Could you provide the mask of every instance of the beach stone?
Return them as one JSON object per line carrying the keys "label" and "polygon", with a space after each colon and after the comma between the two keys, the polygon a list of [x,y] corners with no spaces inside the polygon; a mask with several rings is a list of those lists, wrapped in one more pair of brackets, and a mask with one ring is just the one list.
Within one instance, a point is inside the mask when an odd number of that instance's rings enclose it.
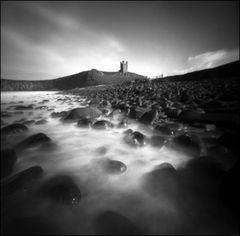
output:
{"label": "beach stone", "polygon": [[90,119],[84,118],[82,118],[78,121],[77,126],[80,127],[87,127],[88,128],[92,126],[92,121]]}
{"label": "beach stone", "polygon": [[222,179],[224,175],[224,172],[220,165],[212,160],[211,157],[205,156],[202,157],[194,158],[190,160],[184,168],[180,170],[181,178],[187,188],[196,193],[201,194],[207,196],[216,196],[219,190],[219,187]]}
{"label": "beach stone", "polygon": [[132,129],[128,129],[124,131],[123,134],[127,134],[128,135],[133,133],[133,130]]}
{"label": "beach stone", "polygon": [[3,235],[57,235],[60,233],[57,229],[57,227],[53,227],[53,223],[50,220],[40,216],[31,216],[29,217],[20,217],[13,219],[9,222],[4,225],[3,228]]}
{"label": "beach stone", "polygon": [[22,124],[27,125],[31,125],[35,123],[35,120],[26,120],[22,122],[24,123]]}
{"label": "beach stone", "polygon": [[193,138],[188,135],[184,134],[176,136],[171,140],[171,141],[167,143],[167,147],[176,151],[178,151],[191,156],[199,156],[201,150],[200,145],[197,141],[193,140]]}
{"label": "beach stone", "polygon": [[230,150],[237,155],[239,155],[240,151],[239,150],[239,145],[240,135],[237,133],[230,132],[226,132],[222,134],[217,140],[218,143],[226,147]]}
{"label": "beach stone", "polygon": [[38,180],[38,179],[42,178],[43,174],[43,169],[39,166],[33,166],[18,173],[8,178],[1,182],[1,188],[5,195],[7,196],[14,193],[18,191],[26,191],[30,188],[34,181]]}
{"label": "beach stone", "polygon": [[34,110],[41,110],[48,109],[48,106],[39,106],[34,108],[36,109]]}
{"label": "beach stone", "polygon": [[127,169],[127,167],[123,162],[115,160],[107,159],[105,160],[104,160],[102,164],[103,164],[103,167],[106,172],[113,174],[120,174],[126,171]]}
{"label": "beach stone", "polygon": [[29,110],[33,109],[33,105],[31,104],[26,106],[22,105],[19,105],[15,106],[15,110]]}
{"label": "beach stone", "polygon": [[153,145],[151,146],[159,148],[163,147],[164,143],[165,145],[166,139],[164,137],[157,135],[155,135],[151,137],[150,140],[150,145]]}
{"label": "beach stone", "polygon": [[102,114],[100,110],[98,108],[94,107],[88,107],[84,108],[76,108],[70,111],[70,113],[63,119],[66,120],[80,120],[78,119],[84,118],[88,119],[93,120],[97,118]]}
{"label": "beach stone", "polygon": [[99,120],[95,122],[92,127],[95,129],[104,129],[113,128],[114,126],[112,123],[106,120]]}
{"label": "beach stone", "polygon": [[132,119],[137,119],[138,117],[138,115],[135,107],[130,107],[132,108],[128,108],[127,116]]}
{"label": "beach stone", "polygon": [[5,127],[1,128],[1,135],[12,135],[12,134],[24,132],[28,130],[27,126],[23,125],[24,124],[20,124],[14,123],[16,124],[12,124]]}
{"label": "beach stone", "polygon": [[137,131],[131,133],[130,132],[125,135],[124,139],[125,143],[126,143],[132,146],[141,146],[145,145],[145,136],[141,133]]}
{"label": "beach stone", "polygon": [[120,128],[127,128],[129,123],[127,118],[124,118],[118,125],[117,127]]}
{"label": "beach stone", "polygon": [[153,110],[146,112],[139,118],[139,121],[145,124],[150,124],[158,118],[158,111],[154,109]]}
{"label": "beach stone", "polygon": [[47,124],[45,123],[49,122],[45,119],[42,119],[37,121],[34,123],[37,125]]}
{"label": "beach stone", "polygon": [[99,214],[94,220],[94,230],[95,234],[100,235],[138,235],[141,233],[139,229],[134,225],[134,223],[129,220],[129,219],[122,215],[113,211],[106,211],[104,212]]}
{"label": "beach stone", "polygon": [[16,147],[18,149],[24,149],[33,147],[50,142],[51,140],[48,136],[43,133],[39,133],[35,134],[25,139],[17,144]]}
{"label": "beach stone", "polygon": [[165,162],[156,166],[154,169],[143,176],[143,184],[146,189],[152,194],[157,196],[158,194],[166,195],[170,197],[175,197],[179,190],[179,178],[178,174],[176,170],[170,163]]}
{"label": "beach stone", "polygon": [[41,186],[39,190],[41,195],[42,196],[54,202],[62,204],[71,205],[78,205],[81,199],[81,194],[80,190],[74,181],[70,176],[64,175],[57,175],[45,181],[45,183]]}
{"label": "beach stone", "polygon": [[15,163],[16,163],[17,157],[16,152],[12,149],[3,149],[5,150],[1,150],[1,178],[3,178],[9,175],[12,171]]}
{"label": "beach stone", "polygon": [[240,197],[239,192],[239,188],[240,170],[240,166],[239,159],[235,164],[229,171],[225,173],[225,175],[222,181],[220,186],[220,190],[219,194],[220,198],[225,205],[232,211],[238,222],[240,218],[239,211],[239,201]]}
{"label": "beach stone", "polygon": [[160,124],[162,125],[158,125],[154,128],[154,132],[157,133],[161,134],[162,135],[173,135],[174,133],[170,128],[169,126],[165,124]]}
{"label": "beach stone", "polygon": [[68,112],[66,111],[63,111],[59,112],[52,112],[51,115],[52,118],[63,118],[67,116]]}

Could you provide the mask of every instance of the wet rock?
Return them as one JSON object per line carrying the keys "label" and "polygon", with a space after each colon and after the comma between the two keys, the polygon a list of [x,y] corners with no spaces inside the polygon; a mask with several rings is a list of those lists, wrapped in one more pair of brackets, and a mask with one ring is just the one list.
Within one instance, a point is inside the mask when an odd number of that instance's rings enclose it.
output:
{"label": "wet rock", "polygon": [[108,159],[104,160],[102,164],[105,171],[112,174],[120,174],[126,171],[127,170],[127,166],[123,163],[119,161],[115,160]]}
{"label": "wet rock", "polygon": [[22,217],[16,218],[7,223],[3,226],[3,235],[55,235],[59,234],[57,227],[53,227],[53,223],[48,219],[38,216],[31,216],[29,217]]}
{"label": "wet rock", "polygon": [[240,120],[239,116],[235,114],[217,113],[202,113],[187,111],[185,111],[180,114],[179,119],[181,121],[192,124],[192,123],[196,122],[203,123],[214,124],[220,126],[232,127],[240,125]]}
{"label": "wet rock", "polygon": [[87,127],[88,128],[92,126],[92,121],[90,119],[84,118],[82,118],[78,121],[77,126],[80,127],[85,127],[86,128]]}
{"label": "wet rock", "polygon": [[216,195],[219,189],[219,186],[224,174],[224,172],[219,164],[213,161],[210,157],[206,156],[202,157],[196,158],[194,158],[190,160],[184,168],[180,170],[181,178],[187,188],[195,192],[196,193],[208,196],[213,195],[217,196]]}
{"label": "wet rock", "polygon": [[14,123],[16,124],[12,124],[5,127],[1,128],[1,135],[6,135],[4,136],[11,135],[17,133],[19,133],[27,131],[28,129],[25,125],[21,124]]}
{"label": "wet rock", "polygon": [[141,234],[140,230],[134,225],[134,223],[124,216],[123,216],[118,213],[111,211],[105,211],[97,216],[94,221],[94,230],[95,234],[100,235],[137,235]]}
{"label": "wet rock", "polygon": [[33,109],[33,105],[31,104],[27,106],[21,105],[19,105],[15,106],[15,110],[29,110]]}
{"label": "wet rock", "polygon": [[164,143],[165,145],[166,139],[164,137],[156,135],[155,135],[151,137],[149,141],[150,142],[150,146],[151,145],[154,147],[160,148],[163,147]]}
{"label": "wet rock", "polygon": [[99,120],[95,122],[92,127],[95,129],[104,129],[113,128],[114,126],[112,123],[106,120]]}
{"label": "wet rock", "polygon": [[40,194],[44,197],[45,197],[54,202],[62,204],[70,205],[74,205],[79,204],[79,203],[81,199],[81,194],[80,190],[74,181],[70,176],[62,175],[58,175],[46,180],[46,182],[40,188]]}
{"label": "wet rock", "polygon": [[167,143],[167,147],[176,151],[178,151],[190,156],[199,156],[200,154],[201,149],[199,143],[190,136],[185,134],[184,134],[182,135],[181,135],[174,137],[171,141]]}
{"label": "wet rock", "polygon": [[49,122],[45,119],[42,119],[37,121],[34,123],[37,125],[47,124],[45,123]]}
{"label": "wet rock", "polygon": [[133,130],[132,129],[128,129],[124,131],[123,134],[124,134],[128,135],[133,133]]}
{"label": "wet rock", "polygon": [[109,117],[114,118],[112,119],[120,121],[123,120],[125,117],[125,113],[119,109],[117,109],[113,111],[109,114]]}
{"label": "wet rock", "polygon": [[120,128],[127,128],[129,123],[127,118],[124,118],[118,125],[117,127]]}
{"label": "wet rock", "polygon": [[84,118],[88,119],[93,120],[97,118],[102,114],[100,110],[98,108],[94,107],[88,107],[84,108],[76,108],[70,111],[70,113],[63,119],[66,120],[80,120],[78,119]]}
{"label": "wet rock", "polygon": [[35,123],[35,120],[26,120],[22,122],[24,123],[22,124],[27,125],[31,125]]}
{"label": "wet rock", "polygon": [[158,111],[154,109],[152,110],[147,112],[142,115],[139,119],[139,121],[145,124],[150,124],[156,120],[157,120],[158,116]]}
{"label": "wet rock", "polygon": [[33,166],[14,175],[9,177],[10,178],[4,179],[1,183],[1,188],[5,196],[7,196],[14,193],[18,191],[26,191],[30,189],[35,181],[43,177],[43,169],[39,166]]}
{"label": "wet rock", "polygon": [[127,116],[132,119],[137,119],[138,117],[138,115],[135,107],[130,107],[132,108],[128,108]]}
{"label": "wet rock", "polygon": [[156,196],[160,195],[159,194],[163,196],[164,195],[168,196],[170,198],[175,198],[175,197],[179,190],[179,185],[180,185],[179,181],[179,177],[177,172],[173,166],[169,163],[165,162],[165,163],[160,164],[157,166],[150,172],[143,176],[143,183],[145,188],[151,193]]}
{"label": "wet rock", "polygon": [[101,147],[100,147],[96,149],[96,153],[102,155],[106,154],[108,150],[107,147],[103,146]]}
{"label": "wet rock", "polygon": [[59,112],[52,112],[51,115],[52,118],[63,118],[67,116],[68,112],[66,111],[63,111]]}
{"label": "wet rock", "polygon": [[166,108],[163,110],[166,115],[170,118],[174,118],[174,119],[178,118],[180,114],[182,111],[181,109],[175,108]]}
{"label": "wet rock", "polygon": [[221,199],[226,206],[231,210],[235,217],[238,223],[240,218],[239,211],[239,198],[240,200],[239,192],[239,188],[240,170],[240,166],[239,159],[232,168],[227,172],[226,172],[224,177],[222,181],[220,186],[220,190],[219,194]]}
{"label": "wet rock", "polygon": [[222,103],[220,101],[214,100],[212,101],[210,101],[206,103],[203,105],[203,109],[206,111],[215,111],[222,107]]}
{"label": "wet rock", "polygon": [[162,135],[173,135],[174,133],[170,128],[169,126],[165,124],[160,124],[162,125],[158,125],[154,128],[154,132],[157,133],[161,134]]}
{"label": "wet rock", "polygon": [[48,136],[43,133],[38,133],[36,134],[35,134],[18,143],[16,146],[16,149],[20,150],[23,149],[35,147],[39,145],[44,144],[50,142],[51,142],[51,140]]}
{"label": "wet rock", "polygon": [[137,131],[134,132],[126,134],[126,136],[124,138],[125,143],[126,143],[132,146],[141,146],[145,145],[145,136],[141,133]]}
{"label": "wet rock", "polygon": [[46,106],[39,106],[34,108],[36,109],[34,110],[41,110],[48,109],[48,107]]}
{"label": "wet rock", "polygon": [[240,151],[239,150],[239,145],[240,135],[236,133],[228,132],[226,132],[220,136],[217,141],[218,141],[218,143],[226,147],[230,150],[237,155],[239,155]]}
{"label": "wet rock", "polygon": [[5,150],[1,150],[1,178],[5,177],[10,174],[12,173],[13,167],[16,162],[17,158],[17,156],[14,150],[12,149],[3,149]]}

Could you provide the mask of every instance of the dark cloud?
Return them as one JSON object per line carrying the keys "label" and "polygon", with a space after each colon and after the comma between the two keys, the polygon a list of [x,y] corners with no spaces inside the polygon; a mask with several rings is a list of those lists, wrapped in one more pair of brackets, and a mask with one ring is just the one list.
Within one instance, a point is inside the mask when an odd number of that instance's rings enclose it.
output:
{"label": "dark cloud", "polygon": [[[190,70],[197,67],[191,64],[188,58],[195,58],[194,62],[200,61],[198,56],[221,51],[236,51],[239,47],[239,13],[237,1],[168,1],[119,2],[101,1],[78,2],[64,1],[59,2],[51,1],[11,2],[3,1],[1,5],[1,31],[2,35],[1,42],[1,64],[2,72],[1,77],[16,79],[46,79],[66,75],[93,68],[109,71],[115,71],[119,69],[119,61],[123,59],[128,60],[130,71],[151,76],[163,73],[172,73],[173,71]],[[228,62],[239,58],[239,53],[235,53],[231,56],[227,53],[222,53],[223,58],[219,59],[217,64],[221,62]],[[212,66],[216,64],[208,62],[200,65]]]}

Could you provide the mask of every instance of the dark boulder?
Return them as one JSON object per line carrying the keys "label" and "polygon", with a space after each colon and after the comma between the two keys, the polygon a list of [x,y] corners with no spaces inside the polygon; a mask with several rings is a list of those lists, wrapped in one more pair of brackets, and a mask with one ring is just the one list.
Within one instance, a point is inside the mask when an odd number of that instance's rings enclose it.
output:
{"label": "dark boulder", "polygon": [[154,132],[157,133],[161,134],[162,135],[173,135],[174,133],[171,129],[167,124],[160,124],[162,125],[158,125],[154,128]]}
{"label": "dark boulder", "polygon": [[107,160],[104,160],[102,164],[105,171],[112,174],[120,174],[126,171],[127,170],[127,166],[123,163],[119,161],[115,160],[105,159]]}
{"label": "dark boulder", "polygon": [[12,173],[13,167],[16,162],[17,158],[17,156],[14,150],[12,149],[4,149],[6,150],[1,150],[1,178],[5,177],[10,174]]}
{"label": "dark boulder", "polygon": [[34,108],[36,109],[34,110],[41,110],[48,109],[48,106],[39,106]]}
{"label": "dark boulder", "polygon": [[167,143],[167,147],[174,150],[178,152],[181,152],[187,155],[196,157],[200,155],[201,149],[200,144],[190,136],[185,134],[183,134],[173,138],[170,142]]}
{"label": "dark boulder", "polygon": [[77,126],[80,127],[87,127],[88,128],[92,126],[92,121],[90,119],[84,118],[82,118],[78,121]]}
{"label": "dark boulder", "polygon": [[42,119],[37,121],[34,123],[37,125],[47,124],[45,123],[49,122],[45,119]]}
{"label": "dark boulder", "polygon": [[19,124],[15,123],[17,124],[12,124],[2,128],[1,131],[1,135],[7,135],[5,136],[17,133],[19,133],[27,131],[28,129],[25,125],[21,124]]}
{"label": "dark boulder", "polygon": [[83,108],[76,108],[70,111],[68,115],[63,119],[66,120],[78,120],[82,118],[84,118],[88,119],[93,120],[97,118],[102,114],[100,110],[98,108],[94,107],[87,107]]}
{"label": "dark boulder", "polygon": [[126,143],[132,146],[141,146],[145,145],[145,136],[141,133],[137,131],[131,133],[129,133],[125,135],[124,139],[125,143]]}
{"label": "dark boulder", "polygon": [[232,212],[235,216],[237,220],[235,221],[239,222],[240,217],[239,212],[239,201],[240,197],[239,192],[239,188],[240,170],[240,166],[239,159],[235,164],[225,175],[221,183],[220,190],[220,198],[223,202]]}
{"label": "dark boulder", "polygon": [[177,172],[173,166],[169,163],[165,162],[156,166],[153,170],[143,176],[143,184],[146,189],[152,194],[159,197],[159,193],[162,196],[166,196],[170,198],[174,198],[179,191],[179,185],[180,185],[179,181],[179,177]]}
{"label": "dark boulder", "polygon": [[211,157],[205,156],[202,157],[194,158],[189,161],[185,167],[180,170],[180,172],[181,178],[185,185],[185,187],[198,194],[204,195],[207,196],[216,196],[219,190],[219,186],[224,175],[224,172],[219,164],[213,161]]}
{"label": "dark boulder", "polygon": [[100,235],[137,235],[141,234],[141,233],[137,227],[130,220],[124,216],[123,216],[118,213],[111,211],[105,211],[97,216],[94,220],[94,230],[95,234]]}
{"label": "dark boulder", "polygon": [[118,124],[118,128],[127,128],[129,123],[127,118],[125,118]]}
{"label": "dark boulder", "polygon": [[66,111],[63,111],[59,112],[52,112],[51,115],[52,118],[63,118],[67,116],[68,112]]}
{"label": "dark boulder", "polygon": [[62,175],[58,175],[49,179],[40,187],[39,192],[40,190],[40,195],[47,198],[52,201],[57,203],[69,205],[74,205],[79,204],[79,203],[81,199],[81,194],[80,190],[74,181],[70,176]]}
{"label": "dark boulder", "polygon": [[47,143],[51,142],[51,140],[48,136],[43,133],[38,133],[36,134],[35,134],[27,138],[20,142],[16,145],[16,149],[23,149],[30,148]]}
{"label": "dark boulder", "polygon": [[239,153],[240,141],[240,135],[236,133],[226,132],[220,136],[217,141],[218,141],[218,143],[226,147],[230,150],[237,155],[239,155],[240,151]]}
{"label": "dark boulder", "polygon": [[156,120],[157,120],[158,116],[158,111],[154,109],[153,110],[146,112],[139,118],[139,121],[145,124],[150,124]]}
{"label": "dark boulder", "polygon": [[32,110],[33,109],[33,105],[31,104],[27,106],[21,105],[19,105],[15,107],[15,110]]}
{"label": "dark boulder", "polygon": [[95,122],[92,127],[95,129],[104,129],[113,128],[114,126],[112,123],[106,120],[99,120]]}
{"label": "dark boulder", "polygon": [[2,232],[3,235],[58,235],[59,233],[56,226],[55,228],[52,223],[50,219],[46,219],[40,216],[30,216],[28,217],[22,217],[16,218],[10,221],[3,225]]}
{"label": "dark boulder", "polygon": [[33,182],[43,177],[43,169],[39,166],[33,166],[14,175],[8,178],[1,182],[1,188],[5,196],[15,193],[17,191],[26,191],[32,187]]}
{"label": "dark boulder", "polygon": [[165,145],[166,139],[164,137],[156,135],[155,135],[151,137],[149,141],[150,145],[153,145],[151,146],[159,148],[163,147],[164,143]]}

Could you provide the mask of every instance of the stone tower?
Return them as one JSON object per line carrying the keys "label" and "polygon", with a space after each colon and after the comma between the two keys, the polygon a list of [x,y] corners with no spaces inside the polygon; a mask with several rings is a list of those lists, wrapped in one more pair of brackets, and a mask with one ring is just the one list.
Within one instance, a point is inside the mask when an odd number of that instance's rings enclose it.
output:
{"label": "stone tower", "polygon": [[128,61],[124,62],[124,59],[121,63],[120,61],[120,71],[118,71],[124,74],[124,75],[127,74],[128,70]]}

